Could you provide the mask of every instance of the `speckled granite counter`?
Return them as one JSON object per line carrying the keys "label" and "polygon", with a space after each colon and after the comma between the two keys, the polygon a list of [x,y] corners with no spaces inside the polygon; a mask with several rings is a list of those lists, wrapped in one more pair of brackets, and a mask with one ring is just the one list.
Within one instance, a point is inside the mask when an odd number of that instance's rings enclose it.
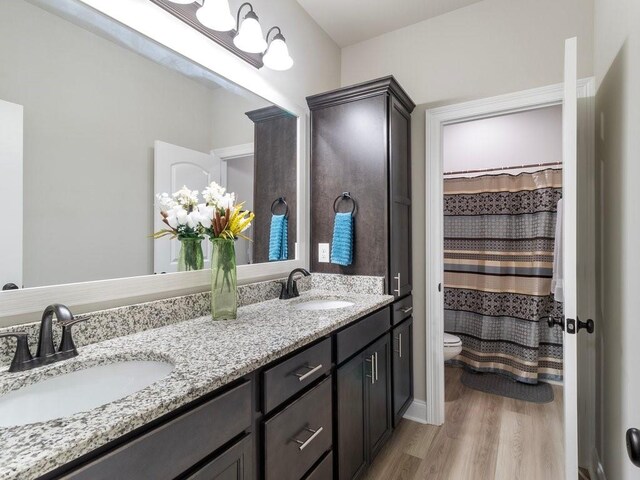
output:
{"label": "speckled granite counter", "polygon": [[[339,294],[328,290],[312,289],[296,299],[285,301],[271,300],[238,308],[238,320],[213,322],[209,317],[202,317],[83,346],[78,357],[29,372],[11,374],[0,372],[0,395],[40,379],[95,365],[126,360],[165,360],[174,364],[175,368],[166,378],[134,394],[90,411],[76,414],[68,418],[24,426],[0,429],[0,479],[29,479],[44,474],[200,397],[361,317],[392,302],[393,296],[350,292]],[[321,298],[350,300],[354,306],[335,310],[311,311],[296,310],[293,305],[302,301]]]}

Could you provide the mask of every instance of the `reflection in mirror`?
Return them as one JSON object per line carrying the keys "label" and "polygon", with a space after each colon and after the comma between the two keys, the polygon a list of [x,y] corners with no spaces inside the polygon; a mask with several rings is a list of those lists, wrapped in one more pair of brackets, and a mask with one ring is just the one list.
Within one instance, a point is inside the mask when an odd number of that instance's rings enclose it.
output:
{"label": "reflection in mirror", "polygon": [[[202,193],[213,181],[234,194],[245,210],[256,213],[251,227],[241,233],[253,241],[238,238],[236,245],[237,265],[296,258],[297,118],[261,98],[223,80],[207,70],[104,17],[80,21],[54,9],[57,3],[46,0],[14,0],[0,3],[0,128],[1,132],[0,191],[12,193],[9,233],[0,237],[0,286],[9,283],[30,287],[128,277],[178,271],[179,241],[168,237],[153,240],[153,233],[165,227],[155,194],[172,194],[184,187],[198,192],[198,203],[205,203]],[[286,199],[289,211],[283,235],[280,209],[270,207],[278,198]],[[203,239],[203,269],[209,266],[211,243]]]}

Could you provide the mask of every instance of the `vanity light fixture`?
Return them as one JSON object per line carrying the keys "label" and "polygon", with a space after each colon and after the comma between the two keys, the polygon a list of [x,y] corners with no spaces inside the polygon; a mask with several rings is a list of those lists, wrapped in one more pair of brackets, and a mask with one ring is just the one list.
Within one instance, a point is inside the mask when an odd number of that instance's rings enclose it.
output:
{"label": "vanity light fixture", "polygon": [[206,27],[216,31],[225,32],[235,29],[236,23],[231,13],[228,0],[204,0],[203,6],[198,9],[196,13],[196,16],[199,22]]}
{"label": "vanity light fixture", "polygon": [[293,66],[294,62],[290,55],[286,41],[279,26],[275,26],[269,29],[265,38],[257,15],[251,3],[247,2],[242,3],[238,9],[235,18],[231,12],[229,0],[149,0],[239,57],[259,69],[263,66],[273,70],[280,71],[288,70]]}
{"label": "vanity light fixture", "polygon": [[[251,53],[261,53],[266,50],[267,44],[263,37],[262,29],[259,23],[258,17],[255,13],[251,4],[246,2],[239,7],[237,14],[237,20],[238,30],[232,42],[241,50]],[[246,5],[250,9],[243,18],[242,23],[240,20],[241,11]]]}
{"label": "vanity light fixture", "polygon": [[[282,71],[290,69],[294,63],[292,58],[290,57],[287,45],[284,37],[279,27],[275,26],[268,31],[266,36],[268,47],[263,57],[264,65],[270,69],[275,70]],[[269,42],[269,35],[277,29],[277,33]]]}

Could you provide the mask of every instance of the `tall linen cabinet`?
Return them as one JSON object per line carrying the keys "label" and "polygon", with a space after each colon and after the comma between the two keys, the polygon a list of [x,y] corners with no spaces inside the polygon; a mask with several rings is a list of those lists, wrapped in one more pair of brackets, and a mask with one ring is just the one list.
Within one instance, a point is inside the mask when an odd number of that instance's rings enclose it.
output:
{"label": "tall linen cabinet", "polygon": [[[416,106],[393,76],[378,79],[316,95],[307,98],[311,114],[311,267],[313,272],[384,276],[386,292],[396,298],[391,308],[390,330],[379,338],[375,372],[385,372],[376,383],[369,384],[370,351],[366,350],[338,365],[336,392],[338,410],[336,430],[337,444],[336,472],[341,480],[358,478],[369,464],[413,400],[412,306],[411,181],[411,158],[410,151],[411,113]],[[332,242],[335,204],[338,211],[350,211],[355,208],[355,225],[353,263],[346,267],[320,261],[318,244]],[[355,203],[340,196],[347,191]],[[352,413],[340,416],[340,408],[344,408]]]}

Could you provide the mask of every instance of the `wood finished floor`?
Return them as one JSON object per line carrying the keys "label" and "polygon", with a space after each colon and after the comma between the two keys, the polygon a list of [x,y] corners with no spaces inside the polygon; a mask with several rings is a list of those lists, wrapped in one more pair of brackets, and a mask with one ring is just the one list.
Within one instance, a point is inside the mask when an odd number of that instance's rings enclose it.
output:
{"label": "wood finished floor", "polygon": [[553,386],[555,401],[547,404],[535,404],[488,394],[467,388],[459,381],[463,369],[446,367],[445,371],[446,393],[446,421],[443,426],[437,427],[404,420],[399,426],[365,475],[363,480],[493,480],[563,480],[563,433],[562,392],[561,387]]}

